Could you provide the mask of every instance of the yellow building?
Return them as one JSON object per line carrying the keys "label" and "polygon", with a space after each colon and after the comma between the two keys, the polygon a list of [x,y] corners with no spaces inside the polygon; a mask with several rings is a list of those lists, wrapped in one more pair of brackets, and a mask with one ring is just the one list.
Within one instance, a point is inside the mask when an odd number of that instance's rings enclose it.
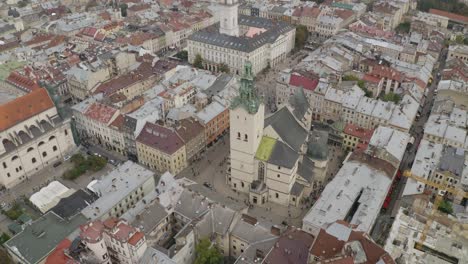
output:
{"label": "yellow building", "polygon": [[158,125],[147,122],[136,140],[136,145],[139,162],[155,170],[162,171],[160,172],[168,171],[174,175],[177,174],[187,166],[186,157],[186,151],[184,142],[180,136],[174,130]]}

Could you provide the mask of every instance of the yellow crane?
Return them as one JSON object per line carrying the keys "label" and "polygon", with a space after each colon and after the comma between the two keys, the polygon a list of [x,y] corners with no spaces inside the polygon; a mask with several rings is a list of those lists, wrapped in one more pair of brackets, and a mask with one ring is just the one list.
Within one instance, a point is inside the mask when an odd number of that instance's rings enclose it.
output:
{"label": "yellow crane", "polygon": [[412,174],[410,170],[406,170],[403,172],[403,176],[413,179],[416,181],[423,183],[429,186],[437,188],[439,190],[444,190],[454,195],[455,196],[463,198],[468,198],[468,193],[460,189],[449,187],[443,184],[439,184],[435,182],[431,181],[419,176]]}
{"label": "yellow crane", "polygon": [[459,197],[463,197],[468,198],[468,193],[462,190],[449,187],[445,184],[439,184],[428,180],[422,177],[412,174],[410,170],[406,170],[403,172],[403,176],[413,179],[417,181],[425,184],[429,186],[437,188],[438,190],[435,201],[434,201],[432,210],[424,227],[421,237],[420,241],[422,245],[427,237],[427,233],[429,230],[435,217],[435,215],[441,202],[442,202],[446,191],[453,194]]}

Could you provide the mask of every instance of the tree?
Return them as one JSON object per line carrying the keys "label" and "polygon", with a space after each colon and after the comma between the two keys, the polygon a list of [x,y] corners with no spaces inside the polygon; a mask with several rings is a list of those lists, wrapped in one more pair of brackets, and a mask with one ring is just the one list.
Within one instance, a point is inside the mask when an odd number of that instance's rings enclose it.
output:
{"label": "tree", "polygon": [[128,5],[125,3],[124,3],[120,5],[121,15],[123,17],[127,17],[127,13]]}
{"label": "tree", "polygon": [[219,250],[217,249],[215,245],[212,245],[212,244],[208,238],[203,238],[205,239],[200,240],[198,244],[196,246],[196,255],[197,255],[194,263],[197,264],[218,264],[223,263],[223,257]]}
{"label": "tree", "polygon": [[183,50],[179,52],[174,56],[182,60],[187,61],[188,59],[188,52],[185,50]]}
{"label": "tree", "polygon": [[224,64],[226,63],[221,63],[218,67],[218,69],[220,72],[229,73],[230,70],[229,69],[228,65]]}
{"label": "tree", "polygon": [[419,0],[418,3],[417,8],[422,11],[427,12],[432,8],[441,10],[454,13],[459,14],[466,16],[468,12],[468,5],[467,5],[461,1],[457,0]]}
{"label": "tree", "polygon": [[411,24],[410,22],[404,22],[400,23],[396,28],[395,31],[399,33],[404,33],[406,34],[410,32]]}
{"label": "tree", "polygon": [[4,249],[0,248],[0,260],[2,260],[1,264],[11,264],[14,262],[11,259],[9,254]]}
{"label": "tree", "polygon": [[308,38],[309,34],[308,30],[306,29],[308,28],[303,25],[299,25],[296,27],[295,44],[295,49],[298,50],[302,49],[304,46]]}
{"label": "tree", "polygon": [[382,100],[386,102],[390,101],[393,102],[397,104],[400,100],[401,99],[400,95],[396,94],[392,92],[388,92],[390,93],[384,95],[382,99]]}
{"label": "tree", "polygon": [[203,69],[203,59],[200,54],[197,54],[195,57],[193,64],[194,67],[201,69]]}
{"label": "tree", "polygon": [[451,202],[444,200],[439,204],[438,209],[440,211],[448,214],[452,214],[453,212],[453,208]]}

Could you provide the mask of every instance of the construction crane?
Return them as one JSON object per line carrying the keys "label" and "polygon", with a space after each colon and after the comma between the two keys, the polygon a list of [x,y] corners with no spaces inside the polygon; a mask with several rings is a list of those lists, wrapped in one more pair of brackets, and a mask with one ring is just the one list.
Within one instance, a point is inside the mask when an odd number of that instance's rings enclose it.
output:
{"label": "construction crane", "polygon": [[468,193],[460,189],[456,189],[451,187],[449,187],[444,184],[439,184],[435,182],[431,181],[419,176],[412,174],[410,170],[406,170],[403,172],[403,176],[413,179],[416,181],[423,183],[429,186],[437,188],[439,190],[444,190],[454,195],[455,196],[468,199]]}
{"label": "construction crane", "polygon": [[442,202],[446,192],[449,192],[460,197],[468,198],[468,193],[462,190],[457,189],[449,187],[445,184],[439,184],[428,180],[422,177],[412,174],[410,170],[406,170],[403,172],[403,176],[410,178],[423,183],[429,186],[437,188],[438,191],[430,214],[426,223],[423,230],[420,241],[422,245],[427,238],[427,234],[432,224],[440,204]]}

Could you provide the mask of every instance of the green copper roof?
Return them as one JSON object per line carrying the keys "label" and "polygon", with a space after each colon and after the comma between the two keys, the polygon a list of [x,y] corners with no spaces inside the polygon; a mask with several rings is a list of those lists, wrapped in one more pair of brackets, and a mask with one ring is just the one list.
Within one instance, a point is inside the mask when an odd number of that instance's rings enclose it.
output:
{"label": "green copper roof", "polygon": [[349,10],[353,10],[354,5],[353,7],[353,5],[339,2],[334,2],[336,3],[332,3],[332,7],[335,7]]}
{"label": "green copper roof", "polygon": [[265,136],[263,136],[260,143],[255,156],[258,160],[266,161],[269,159],[274,147],[276,143],[276,139]]}
{"label": "green copper roof", "polygon": [[232,100],[231,105],[231,109],[235,109],[239,106],[243,107],[246,110],[251,114],[255,114],[258,110],[260,102],[255,92],[252,69],[252,65],[250,62],[246,62],[244,69],[244,74],[241,79],[241,85],[239,91],[239,95]]}

